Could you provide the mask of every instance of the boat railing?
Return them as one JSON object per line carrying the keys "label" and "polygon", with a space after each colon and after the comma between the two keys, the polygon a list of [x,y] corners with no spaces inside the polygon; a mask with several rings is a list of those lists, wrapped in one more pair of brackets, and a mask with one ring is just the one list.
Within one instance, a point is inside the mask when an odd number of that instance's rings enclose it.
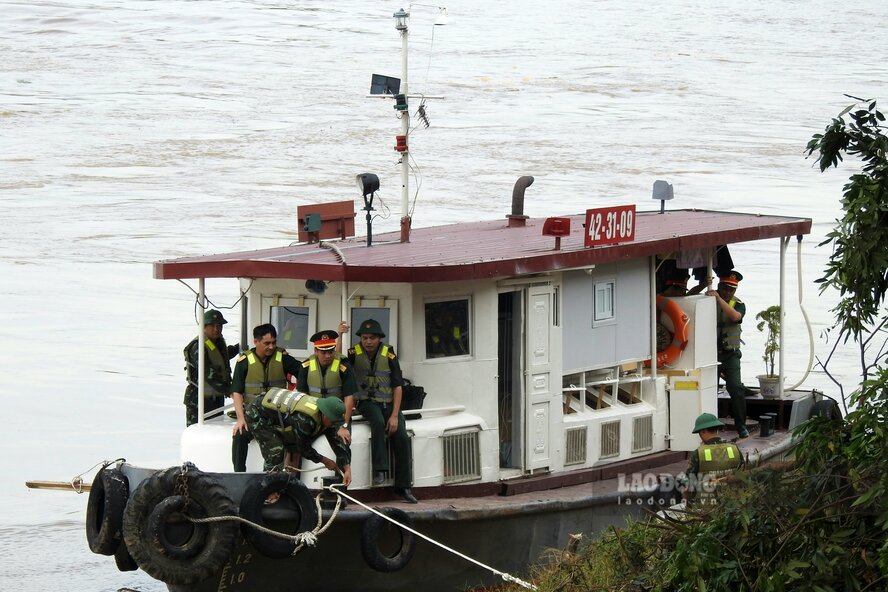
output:
{"label": "boat railing", "polygon": [[[401,413],[406,417],[410,417],[422,414],[435,414],[456,413],[465,411],[465,405],[448,406],[424,408],[409,410],[402,410]],[[205,414],[205,419],[212,419],[220,416],[229,411],[233,411],[234,408],[233,403],[222,408],[216,409]],[[365,419],[359,414],[354,414],[351,418],[352,422]]]}
{"label": "boat railing", "polygon": [[[402,410],[401,413],[408,418],[416,415],[425,414],[433,414],[456,413],[464,411],[466,409],[464,405],[455,405],[451,406],[424,408],[409,410]],[[351,418],[353,422],[365,419],[359,414],[355,414]]]}

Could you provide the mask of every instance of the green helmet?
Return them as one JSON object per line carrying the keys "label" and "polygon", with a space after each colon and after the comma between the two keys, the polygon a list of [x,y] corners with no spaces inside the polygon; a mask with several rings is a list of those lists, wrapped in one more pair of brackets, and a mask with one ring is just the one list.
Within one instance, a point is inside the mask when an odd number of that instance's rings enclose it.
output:
{"label": "green helmet", "polygon": [[355,333],[356,335],[360,336],[364,334],[369,334],[376,335],[380,337],[385,337],[385,333],[383,331],[379,322],[374,319],[368,319],[362,323],[360,327]]}
{"label": "green helmet", "polygon": [[215,309],[211,309],[204,312],[204,325],[217,324],[227,324],[227,320],[223,316],[221,312]]}
{"label": "green helmet", "polygon": [[706,429],[723,428],[725,424],[719,420],[716,416],[710,413],[704,413],[697,417],[693,431],[694,434]]}
{"label": "green helmet", "polygon": [[329,396],[327,397],[319,398],[316,403],[318,408],[323,415],[329,418],[332,422],[337,422],[343,419],[345,412],[345,406],[343,400],[335,396]]}

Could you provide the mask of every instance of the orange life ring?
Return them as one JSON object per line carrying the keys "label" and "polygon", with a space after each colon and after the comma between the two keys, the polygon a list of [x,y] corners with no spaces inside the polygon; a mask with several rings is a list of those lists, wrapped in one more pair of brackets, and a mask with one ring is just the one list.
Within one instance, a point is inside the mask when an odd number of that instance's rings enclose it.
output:
{"label": "orange life ring", "polygon": [[[671,344],[661,351],[658,351],[656,356],[657,368],[673,362],[681,355],[688,343],[689,318],[675,301],[658,295],[657,300],[658,319],[661,313],[665,312],[673,324],[673,338]],[[650,367],[652,360],[648,360],[644,363],[646,367]]]}

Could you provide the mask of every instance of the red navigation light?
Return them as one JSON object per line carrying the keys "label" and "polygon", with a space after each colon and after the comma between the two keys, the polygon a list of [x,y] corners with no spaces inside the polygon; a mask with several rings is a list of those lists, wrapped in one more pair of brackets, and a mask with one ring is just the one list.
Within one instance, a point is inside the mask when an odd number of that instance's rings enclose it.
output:
{"label": "red navigation light", "polygon": [[570,218],[562,217],[554,217],[545,219],[542,231],[543,236],[551,236],[560,237],[570,235]]}
{"label": "red navigation light", "polygon": [[407,141],[407,136],[396,136],[396,144],[393,150],[400,152],[405,152],[408,150]]}
{"label": "red navigation light", "polygon": [[545,219],[542,230],[542,236],[555,236],[555,250],[560,250],[561,246],[561,237],[570,235],[570,218],[562,217],[553,217]]}

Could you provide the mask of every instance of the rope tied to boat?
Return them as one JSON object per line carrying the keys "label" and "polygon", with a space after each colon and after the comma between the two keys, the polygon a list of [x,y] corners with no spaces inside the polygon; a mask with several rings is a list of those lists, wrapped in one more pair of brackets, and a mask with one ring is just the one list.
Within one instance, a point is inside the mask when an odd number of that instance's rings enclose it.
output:
{"label": "rope tied to boat", "polygon": [[448,552],[468,561],[498,576],[504,581],[516,584],[526,589],[536,591],[538,588],[534,585],[510,574],[498,570],[447,546],[421,533],[410,527],[400,523],[396,520],[373,508],[361,502],[353,497],[338,489],[341,484],[332,484],[323,488],[335,493],[338,496],[346,499],[381,517],[386,520],[403,529],[410,532]]}
{"label": "rope tied to boat", "polygon": [[93,465],[89,468],[71,478],[70,483],[72,488],[76,493],[81,494],[89,490],[84,488],[84,484],[83,475],[87,474],[100,465],[101,465],[100,471],[105,469],[109,465],[122,462],[125,462],[125,458],[120,457],[114,460],[103,460]]}
{"label": "rope tied to boat", "polygon": [[[240,516],[230,515],[201,518],[196,518],[183,514],[184,518],[193,523],[210,523],[228,521],[234,521],[248,525],[268,535],[290,541],[296,545],[291,555],[295,555],[307,546],[312,547],[316,546],[319,536],[325,532],[332,524],[340,511],[343,499],[337,495],[335,505],[329,519],[325,523],[323,519],[320,496],[316,496],[315,501],[318,517],[318,522],[313,530],[297,533],[293,535],[274,530]],[[291,472],[300,472],[300,470],[288,466],[285,470]]]}
{"label": "rope tied to boat", "polygon": [[446,551],[480,567],[500,577],[503,581],[516,584],[528,590],[537,591],[536,586],[508,573],[500,571],[477,560],[451,548],[363,503],[339,489],[344,484],[334,483],[321,488],[336,494],[336,503],[328,520],[324,522],[320,495],[315,497],[315,502],[318,512],[318,522],[313,530],[291,535],[277,531],[236,515],[201,518],[195,518],[183,514],[184,518],[193,523],[209,523],[227,521],[231,520],[246,524],[268,535],[287,540],[297,544],[291,555],[295,555],[307,546],[316,546],[319,536],[325,532],[333,523],[337,517],[342,505],[342,500],[346,499],[391,523],[421,538]]}

